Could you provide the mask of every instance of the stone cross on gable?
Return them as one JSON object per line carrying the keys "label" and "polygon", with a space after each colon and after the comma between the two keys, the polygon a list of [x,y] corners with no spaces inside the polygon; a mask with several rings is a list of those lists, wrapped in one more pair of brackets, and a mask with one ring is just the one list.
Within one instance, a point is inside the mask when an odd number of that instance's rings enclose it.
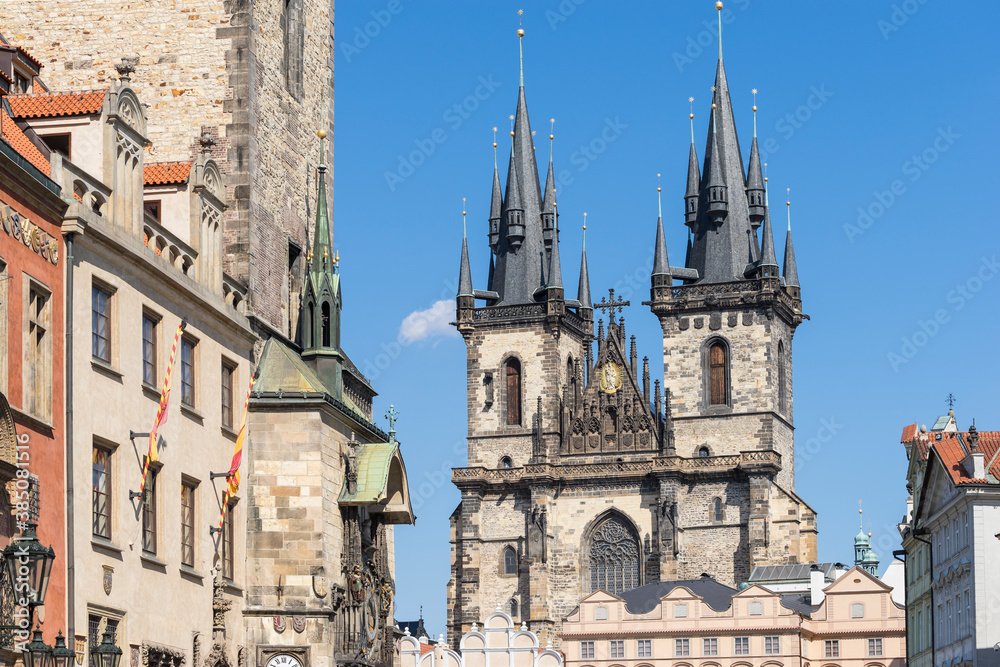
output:
{"label": "stone cross on gable", "polygon": [[601,302],[595,304],[595,308],[609,310],[609,324],[613,326],[616,312],[622,313],[624,307],[630,305],[630,301],[625,301],[620,298],[615,302],[615,291],[613,288],[609,290],[609,298],[603,296]]}

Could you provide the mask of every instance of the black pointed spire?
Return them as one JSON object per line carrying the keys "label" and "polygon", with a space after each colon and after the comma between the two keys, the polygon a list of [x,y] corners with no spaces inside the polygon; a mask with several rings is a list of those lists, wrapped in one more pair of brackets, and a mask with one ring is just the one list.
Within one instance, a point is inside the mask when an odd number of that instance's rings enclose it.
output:
{"label": "black pointed spire", "polygon": [[[698,205],[700,193],[701,177],[699,164],[695,145],[693,119],[693,107],[689,117],[691,124],[691,144],[689,154],[689,162],[685,198],[685,223],[689,228],[693,229],[698,217]],[[693,97],[688,99],[693,106]]]}
{"label": "black pointed spire", "polygon": [[581,311],[588,311],[592,318],[593,309],[590,291],[588,266],[586,250],[586,212],[584,215],[583,236],[583,241],[579,282],[578,287],[578,299]]}
{"label": "black pointed spire", "polygon": [[662,219],[662,213],[661,194],[662,188],[658,185],[657,189],[658,197],[658,214],[655,245],[654,252],[654,264],[652,272],[652,276],[665,276],[669,277],[671,275]]}
{"label": "black pointed spire", "polygon": [[[747,177],[746,193],[749,209],[749,218],[755,232],[763,221],[765,212],[765,187],[762,172],[756,130],[756,117],[757,107],[755,102],[753,106],[754,120],[754,133],[751,148],[750,159]],[[758,92],[754,89],[754,95]]]}
{"label": "black pointed spire", "polygon": [[459,283],[457,297],[474,297],[474,292],[469,261],[465,216],[467,211],[463,210],[463,235]]}
{"label": "black pointed spire", "polygon": [[494,152],[494,171],[489,222],[489,244],[491,249],[495,252],[499,244],[502,209],[503,203],[496,156],[496,152],[497,144],[495,135],[496,129],[494,127],[494,140],[493,144]]}
{"label": "black pointed spire", "polygon": [[706,163],[705,167],[706,179],[702,184],[702,191],[709,220],[713,225],[720,226],[724,222],[729,212],[728,199],[728,189],[722,171],[722,159],[719,146],[717,128],[717,113],[716,104],[713,103],[712,126],[706,151]]}
{"label": "black pointed spire", "polygon": [[[554,176],[553,155],[553,146],[554,134],[550,130],[550,153],[541,214],[543,230],[543,235],[547,248],[557,239],[558,233],[556,192]],[[554,129],[554,118],[551,122]]]}
{"label": "black pointed spire", "polygon": [[787,229],[784,256],[783,276],[785,280],[786,287],[800,288],[792,239],[792,235],[790,219],[790,198],[787,203],[788,211],[788,225]]}
{"label": "black pointed spire", "polygon": [[552,241],[551,252],[548,270],[546,286],[550,289],[555,288],[562,290],[563,286],[562,282],[560,256],[558,238]]}
{"label": "black pointed spire", "polygon": [[768,208],[765,211],[765,215],[763,225],[763,234],[761,252],[761,258],[758,267],[758,275],[761,277],[773,277],[778,275],[778,267],[775,253],[772,227]]}
{"label": "black pointed spire", "polygon": [[525,234],[524,215],[524,207],[520,193],[519,178],[515,157],[512,151],[509,167],[505,192],[507,197],[502,210],[505,215],[506,237],[508,244],[516,251],[523,243]]}

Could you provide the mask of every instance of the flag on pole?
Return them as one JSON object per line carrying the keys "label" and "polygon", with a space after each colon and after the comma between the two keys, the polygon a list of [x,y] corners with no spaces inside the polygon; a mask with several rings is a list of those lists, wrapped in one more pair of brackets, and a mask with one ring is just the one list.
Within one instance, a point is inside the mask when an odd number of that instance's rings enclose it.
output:
{"label": "flag on pole", "polygon": [[177,348],[183,331],[186,325],[186,320],[182,320],[177,329],[167,365],[160,399],[154,423],[149,434],[149,449],[143,466],[142,479],[139,492],[141,497],[144,491],[146,481],[150,463],[158,461],[157,438],[157,432],[159,427],[166,422],[172,374]]}
{"label": "flag on pole", "polygon": [[249,400],[252,388],[256,380],[256,373],[251,378],[246,395],[241,417],[239,430],[234,450],[231,466],[226,476],[227,484],[223,494],[222,510],[219,525],[220,531],[223,526],[228,506],[229,499],[238,492],[240,483],[240,474],[239,469],[241,464],[242,452],[247,431],[246,418]]}

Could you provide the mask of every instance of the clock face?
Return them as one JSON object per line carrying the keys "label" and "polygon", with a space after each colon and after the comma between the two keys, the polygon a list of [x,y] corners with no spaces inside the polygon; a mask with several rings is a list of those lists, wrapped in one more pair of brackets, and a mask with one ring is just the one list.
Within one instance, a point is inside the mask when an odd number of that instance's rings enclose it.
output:
{"label": "clock face", "polygon": [[298,657],[288,654],[277,654],[270,658],[266,664],[266,667],[302,667],[301,661]]}

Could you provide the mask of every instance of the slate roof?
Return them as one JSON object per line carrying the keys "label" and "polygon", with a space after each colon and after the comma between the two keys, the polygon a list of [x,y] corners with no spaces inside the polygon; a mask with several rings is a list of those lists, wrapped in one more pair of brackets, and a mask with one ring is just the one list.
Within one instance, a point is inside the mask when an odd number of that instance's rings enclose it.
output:
{"label": "slate roof", "polygon": [[0,138],[7,143],[19,154],[46,176],[50,176],[50,164],[48,160],[24,133],[12,118],[4,110],[0,111],[6,117],[0,125],[2,125],[2,132]]}
{"label": "slate roof", "polygon": [[[753,568],[748,582],[758,584],[795,581],[809,581],[812,563],[801,564],[768,566],[759,566]],[[818,563],[826,579],[833,580],[836,567],[834,563]]]}
{"label": "slate roof", "polygon": [[92,115],[100,112],[107,94],[107,90],[92,90],[88,91],[62,92],[50,92],[12,96],[8,97],[13,114],[19,119],[70,116]]}
{"label": "slate roof", "polygon": [[739,592],[708,577],[694,580],[663,581],[645,585],[619,595],[625,602],[627,611],[632,614],[642,614],[650,612],[660,604],[661,599],[678,586],[685,588],[695,595],[701,598],[715,611],[724,611],[732,605],[731,598]]}
{"label": "slate roof", "polygon": [[781,602],[782,606],[799,613],[808,616],[818,609],[819,605],[814,606],[810,602],[810,595],[797,594],[795,595],[785,595],[781,597]]}
{"label": "slate roof", "polygon": [[974,484],[1000,484],[1000,432],[979,431],[978,450],[984,453],[987,475],[987,479],[977,479],[970,476],[962,463],[969,453],[968,432],[938,432],[929,434],[928,443],[937,453],[949,474],[953,483],[957,485]]}
{"label": "slate roof", "polygon": [[187,182],[189,178],[192,166],[192,162],[155,162],[144,164],[143,176],[145,185],[158,185],[179,184]]}
{"label": "slate roof", "polygon": [[266,342],[259,365],[259,379],[254,388],[254,393],[274,393],[309,392],[330,393],[328,389],[312,369],[293,351],[273,338]]}

